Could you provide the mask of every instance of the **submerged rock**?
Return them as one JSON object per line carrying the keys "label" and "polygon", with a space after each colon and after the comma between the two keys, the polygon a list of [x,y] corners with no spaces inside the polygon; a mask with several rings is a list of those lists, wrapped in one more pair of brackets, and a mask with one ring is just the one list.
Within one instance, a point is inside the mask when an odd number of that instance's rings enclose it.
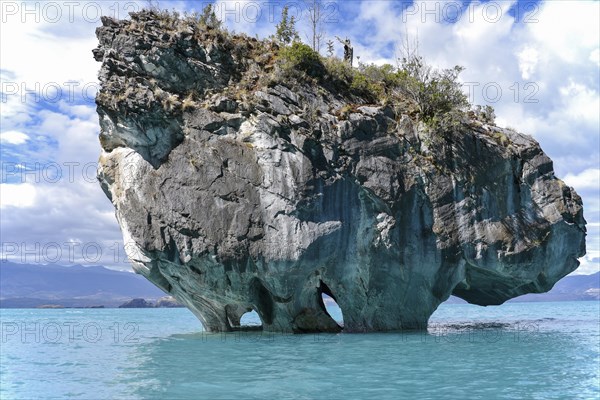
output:
{"label": "submerged rock", "polygon": [[547,291],[561,278],[575,269],[585,250],[585,224],[580,196],[554,176],[552,163],[532,137],[472,120],[441,133],[417,122],[403,106],[367,105],[367,101],[313,80],[302,82],[274,78],[278,67],[271,58],[274,44],[202,30],[193,24],[166,22],[151,12],[134,13],[130,22],[105,18],[97,33],[101,45],[93,53],[102,64],[100,75],[102,87],[97,99],[103,151],[100,158],[99,181],[115,208],[133,268],[190,309],[209,331],[237,330],[242,314],[256,309],[266,330],[302,332],[335,332],[342,329],[327,313],[320,296],[324,293],[335,299],[343,313],[344,331],[356,332],[422,329],[437,306],[453,294],[473,304],[492,305],[526,293]]}

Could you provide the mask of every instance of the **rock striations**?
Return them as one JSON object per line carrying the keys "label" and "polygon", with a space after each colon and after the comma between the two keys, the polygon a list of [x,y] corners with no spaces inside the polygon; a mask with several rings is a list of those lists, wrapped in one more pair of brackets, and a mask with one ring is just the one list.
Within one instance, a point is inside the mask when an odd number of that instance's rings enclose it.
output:
{"label": "rock striations", "polygon": [[[440,132],[417,120],[403,104],[375,105],[338,89],[327,80],[278,78],[277,47],[274,43],[200,28],[193,23],[175,22],[161,14],[143,11],[122,22],[105,17],[97,33],[100,43],[93,56],[102,63],[97,101],[101,129],[100,184],[115,207],[133,269],[188,307],[210,331],[238,330],[242,314],[254,309],[260,316],[264,330],[292,332],[360,332],[423,329],[434,310],[452,294],[478,305],[495,305],[522,294],[548,291],[558,280],[578,267],[578,260],[585,252],[585,224],[580,196],[554,176],[552,163],[533,138],[466,117],[459,128]],[[340,327],[325,310],[321,294],[333,296],[343,312],[344,326]]]}

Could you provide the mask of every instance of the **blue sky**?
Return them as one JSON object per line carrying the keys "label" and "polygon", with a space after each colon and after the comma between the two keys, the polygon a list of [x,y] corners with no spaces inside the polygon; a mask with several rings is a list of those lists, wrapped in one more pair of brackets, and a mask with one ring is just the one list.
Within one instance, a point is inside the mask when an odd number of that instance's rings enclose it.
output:
{"label": "blue sky", "polygon": [[[398,47],[406,34],[419,38],[420,53],[435,66],[448,67],[458,64],[467,67],[461,77],[476,104],[490,104],[495,107],[498,125],[511,127],[535,137],[554,162],[555,172],[582,196],[588,225],[587,254],[578,273],[591,273],[600,270],[600,135],[599,131],[600,9],[598,1],[416,1],[346,1],[326,2],[324,32],[326,40],[349,36],[361,62],[394,63]],[[129,268],[122,249],[122,240],[112,206],[93,177],[100,150],[97,136],[99,129],[93,98],[98,85],[96,76],[100,64],[93,60],[91,51],[96,45],[95,31],[101,13],[126,18],[128,12],[143,7],[147,2],[121,1],[93,2],[20,2],[2,1],[0,5],[0,148],[2,177],[0,191],[0,209],[2,257],[21,262],[103,264],[113,268]],[[308,24],[304,2],[216,1],[217,11],[222,14],[229,29],[263,37],[272,34],[283,4],[288,4],[298,19],[303,39],[307,40]],[[159,7],[184,11],[200,10],[207,1],[154,1]]]}

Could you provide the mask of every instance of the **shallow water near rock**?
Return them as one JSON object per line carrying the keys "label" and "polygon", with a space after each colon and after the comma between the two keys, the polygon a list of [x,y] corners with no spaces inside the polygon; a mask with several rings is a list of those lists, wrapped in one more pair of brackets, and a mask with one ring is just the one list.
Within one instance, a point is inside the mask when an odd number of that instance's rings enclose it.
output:
{"label": "shallow water near rock", "polygon": [[[437,399],[475,398],[592,399],[599,397],[600,361],[599,302],[567,302],[562,303],[511,303],[498,307],[485,308],[460,304],[443,304],[433,316],[427,332],[408,333],[288,335],[254,332],[219,334],[203,332],[196,319],[187,309],[123,309],[1,310],[2,334],[0,399],[46,398],[197,399],[271,399],[320,398],[339,399],[362,398],[395,399],[402,397]],[[339,310],[329,309],[332,316],[340,320]]]}

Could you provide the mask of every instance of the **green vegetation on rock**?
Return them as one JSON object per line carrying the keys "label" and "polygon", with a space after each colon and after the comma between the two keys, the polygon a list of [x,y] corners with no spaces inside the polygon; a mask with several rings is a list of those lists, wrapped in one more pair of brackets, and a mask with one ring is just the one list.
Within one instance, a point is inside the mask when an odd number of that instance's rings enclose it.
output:
{"label": "green vegetation on rock", "polygon": [[299,70],[306,73],[310,76],[316,78],[324,77],[325,69],[320,55],[309,46],[300,42],[293,42],[290,46],[286,46],[280,49],[278,58],[284,62],[284,68],[291,68]]}
{"label": "green vegetation on rock", "polygon": [[[199,13],[181,15],[176,12],[160,11],[145,11],[159,21],[162,32],[170,32],[174,40],[191,35],[198,43],[209,42],[229,52],[233,58],[231,69],[237,68],[240,84],[235,87],[237,97],[254,91],[263,86],[273,86],[280,84],[291,87],[310,86],[316,84],[345,99],[351,104],[374,105],[389,105],[400,108],[415,121],[423,122],[435,132],[459,129],[465,122],[472,121],[493,125],[495,116],[493,108],[489,106],[475,108],[470,112],[471,107],[458,79],[463,68],[459,66],[447,69],[434,69],[416,51],[408,52],[398,59],[398,65],[385,64],[381,65],[359,63],[356,68],[334,55],[333,42],[329,42],[328,56],[323,56],[301,41],[295,25],[297,21],[288,15],[288,8],[284,7],[274,35],[268,39],[258,40],[242,34],[235,35],[228,32],[216,15],[213,7],[209,5]],[[179,112],[191,109],[199,104],[194,99],[203,97],[189,92],[168,94],[158,88],[156,98],[160,99],[164,109],[170,112]],[[146,21],[136,15],[128,27],[132,32],[145,30]],[[116,101],[127,101],[131,93],[121,93]]]}

